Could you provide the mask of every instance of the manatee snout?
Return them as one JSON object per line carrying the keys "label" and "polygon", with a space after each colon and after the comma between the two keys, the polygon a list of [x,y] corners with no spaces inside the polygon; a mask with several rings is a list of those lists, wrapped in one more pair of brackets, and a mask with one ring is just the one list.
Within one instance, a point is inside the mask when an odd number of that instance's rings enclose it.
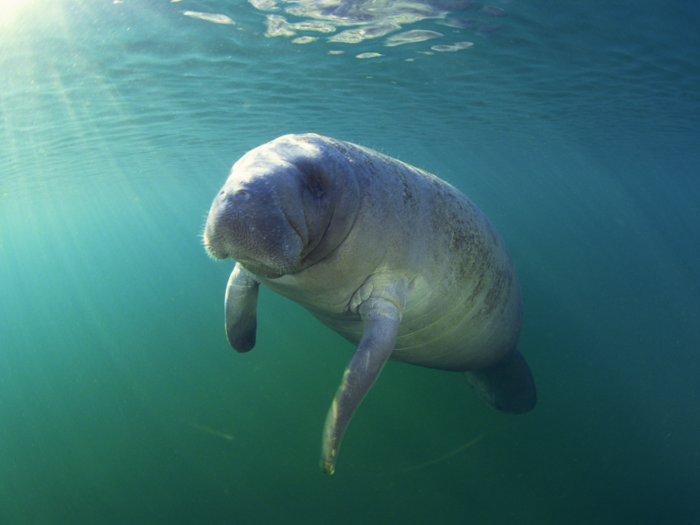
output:
{"label": "manatee snout", "polygon": [[278,204],[278,199],[269,185],[262,180],[255,180],[242,183],[234,180],[228,182],[217,195],[212,204],[204,231],[204,242],[207,252],[217,259],[225,259],[230,257],[237,261],[249,264],[266,275],[273,275],[298,265],[303,246],[303,241]]}
{"label": "manatee snout", "polygon": [[225,228],[222,223],[228,201],[228,195],[223,188],[215,198],[211,207],[204,230],[204,244],[207,252],[216,259],[227,259],[230,255],[226,250],[222,232]]}

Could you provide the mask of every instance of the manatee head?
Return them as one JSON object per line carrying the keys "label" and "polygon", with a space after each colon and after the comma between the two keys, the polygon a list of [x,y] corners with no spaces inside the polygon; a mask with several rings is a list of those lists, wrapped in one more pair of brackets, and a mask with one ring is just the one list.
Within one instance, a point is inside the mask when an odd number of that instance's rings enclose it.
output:
{"label": "manatee head", "polygon": [[300,271],[327,256],[344,240],[352,226],[359,207],[360,196],[359,187],[350,162],[332,143],[316,135],[286,135],[248,152],[234,165],[226,182],[214,200],[205,226],[204,241],[207,251],[215,258],[224,259],[230,257],[256,275],[271,278]]}

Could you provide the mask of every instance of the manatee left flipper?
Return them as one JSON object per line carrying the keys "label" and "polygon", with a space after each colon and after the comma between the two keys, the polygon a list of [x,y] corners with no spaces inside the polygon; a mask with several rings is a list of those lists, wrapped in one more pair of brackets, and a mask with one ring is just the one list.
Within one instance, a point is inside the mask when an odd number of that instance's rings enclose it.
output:
{"label": "manatee left flipper", "polygon": [[254,279],[252,275],[237,263],[232,272],[227,285],[225,300],[225,327],[228,340],[232,348],[239,352],[247,352],[254,347],[256,340],[256,310],[259,286],[259,282]]}
{"label": "manatee left flipper", "polygon": [[401,317],[399,310],[393,302],[382,298],[370,298],[362,303],[359,309],[363,322],[363,336],[354,355],[345,371],[340,385],[326,419],[324,430],[321,463],[322,470],[329,474],[333,474],[339,449],[344,432],[354,413],[363,399],[374,383],[393,350],[396,343]]}

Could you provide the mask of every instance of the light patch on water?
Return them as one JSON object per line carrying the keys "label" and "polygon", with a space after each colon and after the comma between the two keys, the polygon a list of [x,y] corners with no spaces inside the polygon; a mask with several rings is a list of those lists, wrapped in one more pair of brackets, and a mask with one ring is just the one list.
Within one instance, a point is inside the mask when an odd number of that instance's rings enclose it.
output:
{"label": "light patch on water", "polygon": [[285,17],[278,14],[267,14],[267,36],[294,36],[297,31],[313,31],[332,32],[338,29],[350,26],[362,26],[344,31],[328,39],[333,42],[358,43],[368,39],[379,37],[400,29],[404,25],[428,19],[444,19],[448,14],[468,9],[472,0],[249,0],[250,4],[262,11],[283,11],[292,16],[307,19],[298,23],[290,23]]}
{"label": "light patch on water", "polygon": [[336,27],[329,23],[321,21],[308,21],[304,22],[301,22],[289,25],[295,30],[300,31],[314,31],[326,33],[330,33],[336,31]]}
{"label": "light patch on water", "polygon": [[393,22],[388,22],[383,24],[373,25],[363,27],[344,31],[330,38],[328,40],[332,42],[349,43],[358,43],[364,40],[384,36],[392,32],[401,28],[400,24]]}
{"label": "light patch on water", "polygon": [[384,45],[391,47],[411,43],[419,42],[444,36],[443,34],[434,31],[422,30],[414,30],[394,35],[389,37]]}
{"label": "light patch on water", "polygon": [[292,30],[291,25],[284,17],[277,15],[267,15],[267,29],[266,36],[272,37],[281,36],[294,36],[297,34]]}
{"label": "light patch on water", "polygon": [[307,21],[295,23],[289,23],[285,17],[278,15],[267,15],[267,28],[266,36],[270,37],[281,36],[295,36],[298,31],[311,31],[325,33],[330,33],[336,31],[336,26],[322,21]]}
{"label": "light patch on water", "polygon": [[297,44],[306,44],[318,40],[318,37],[304,36],[300,37],[299,37],[292,40],[292,43]]}
{"label": "light patch on water", "polygon": [[192,11],[184,11],[183,14],[190,17],[207,21],[214,23],[228,25],[234,25],[237,23],[226,15],[212,13]]}
{"label": "light patch on water", "polygon": [[254,7],[259,10],[268,11],[272,11],[280,9],[276,5],[276,0],[249,0],[249,3]]}
{"label": "light patch on water", "polygon": [[[307,43],[311,41],[305,32],[336,33],[327,37],[328,42],[347,44],[357,44],[368,40],[386,36],[399,31],[406,25],[430,19],[440,24],[455,28],[457,33],[467,29],[481,37],[487,37],[502,26],[490,22],[494,17],[501,18],[507,16],[506,11],[499,7],[477,3],[472,6],[472,0],[247,0],[254,8],[266,12],[266,37],[293,37],[293,43]],[[421,42],[444,35],[425,29],[416,29],[388,37],[384,45],[391,47]],[[448,52],[464,48],[447,46],[435,46],[435,51]],[[464,12],[468,17],[451,16]],[[295,17],[303,20],[294,21]]]}
{"label": "light patch on water", "polygon": [[[330,43],[355,44],[389,35],[384,46],[391,47],[417,43],[444,36],[442,33],[425,29],[416,29],[391,35],[401,29],[403,25],[427,19],[441,19],[436,23],[459,29],[472,29],[478,36],[487,37],[502,26],[478,18],[449,18],[448,14],[469,9],[472,0],[248,0],[252,6],[263,11],[276,11],[307,19],[292,23],[283,14],[266,14],[266,37],[292,37],[293,44],[306,44],[316,41],[319,37],[302,34],[310,32],[329,34],[344,29],[326,38]],[[236,25],[236,21],[223,14],[187,10],[182,12],[185,16],[223,25]],[[477,4],[473,9],[473,14],[491,17],[504,17],[508,14],[500,7]],[[451,52],[473,46],[472,42],[459,42],[454,44],[436,45],[431,47],[432,51]],[[329,52],[329,54],[340,54],[340,52]]]}
{"label": "light patch on water", "polygon": [[474,44],[471,42],[458,42],[452,45],[436,45],[431,47],[432,50],[440,52],[454,52],[472,47]]}
{"label": "light patch on water", "polygon": [[384,55],[379,53],[373,52],[365,52],[367,53],[363,53],[356,55],[356,58],[360,59],[364,59],[373,58],[384,56]]}
{"label": "light patch on water", "polygon": [[307,17],[315,19],[330,20],[337,25],[356,25],[391,20],[401,23],[410,23],[430,18],[442,18],[449,12],[464,10],[472,1],[470,0],[304,0],[279,0],[271,4],[275,7],[281,5],[285,12],[298,17]]}

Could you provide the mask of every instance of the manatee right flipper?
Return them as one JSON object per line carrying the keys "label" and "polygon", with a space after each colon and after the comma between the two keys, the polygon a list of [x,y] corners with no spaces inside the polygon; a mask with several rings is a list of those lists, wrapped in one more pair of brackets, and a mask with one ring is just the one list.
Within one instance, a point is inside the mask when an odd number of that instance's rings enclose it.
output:
{"label": "manatee right flipper", "polygon": [[534,380],[530,369],[521,353],[516,349],[511,354],[489,367],[475,371],[463,372],[466,378],[481,400],[494,409],[511,414],[521,414],[530,411],[536,405],[536,392]]}
{"label": "manatee right flipper", "polygon": [[396,343],[401,317],[399,310],[395,304],[385,299],[371,298],[361,304],[359,309],[363,322],[363,335],[357,349],[344,373],[342,381],[327,416],[324,430],[321,463],[321,468],[328,474],[333,474],[341,441],[346,428],[357,408],[375,381],[392,352]]}
{"label": "manatee right flipper", "polygon": [[259,282],[237,262],[230,276],[227,286],[225,298],[225,327],[228,340],[232,348],[239,352],[247,352],[254,347],[256,340],[256,311]]}

